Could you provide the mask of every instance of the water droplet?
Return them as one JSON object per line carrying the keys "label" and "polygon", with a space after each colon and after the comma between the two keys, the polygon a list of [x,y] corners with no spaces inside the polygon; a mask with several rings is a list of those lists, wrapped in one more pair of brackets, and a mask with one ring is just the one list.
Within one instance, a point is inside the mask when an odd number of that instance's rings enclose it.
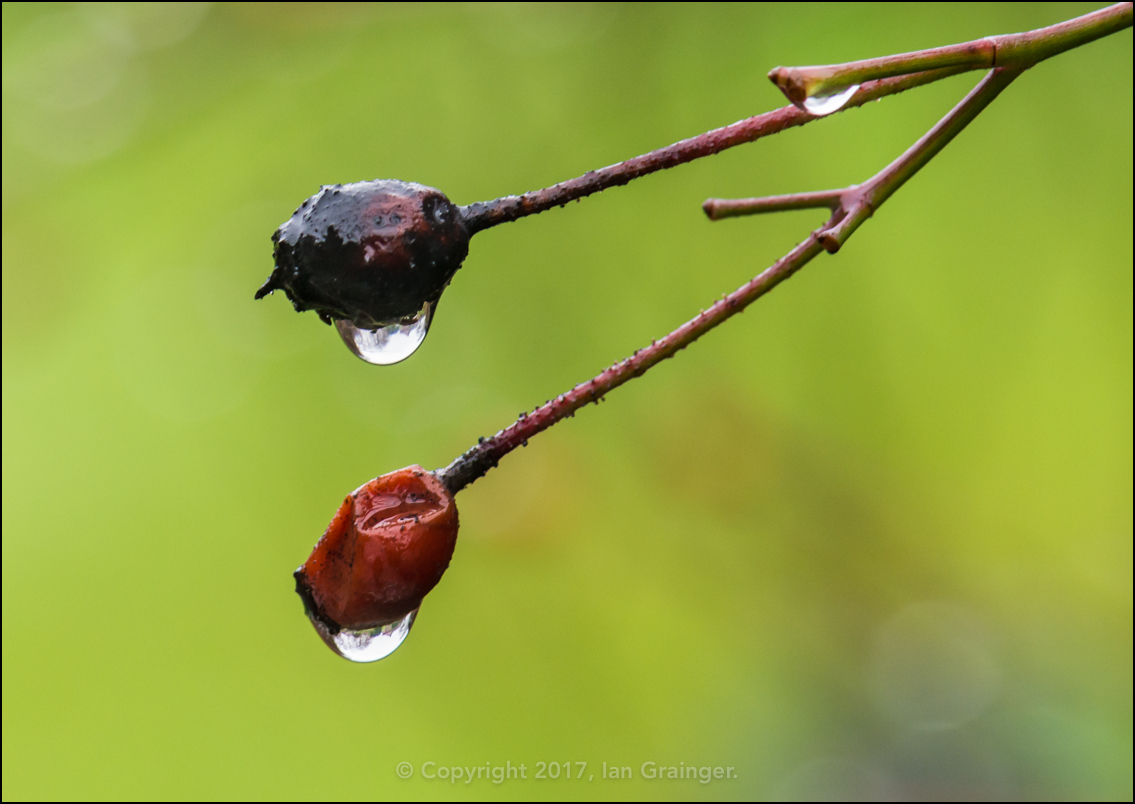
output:
{"label": "water droplet", "polygon": [[329,639],[321,630],[321,635],[332,649],[342,657],[354,662],[361,663],[374,662],[385,658],[395,651],[406,639],[417,616],[417,608],[401,620],[391,624],[370,629],[356,631],[344,629]]}
{"label": "water droplet", "polygon": [[335,321],[336,328],[347,347],[356,355],[368,363],[379,365],[388,365],[398,363],[412,355],[423,342],[428,332],[432,317],[432,305],[427,302],[410,323],[399,322],[371,330],[358,328],[351,321],[339,319]]}
{"label": "water droplet", "polygon": [[823,116],[831,114],[842,108],[861,86],[856,84],[835,93],[810,97],[804,100],[804,108],[810,113],[817,116]]}

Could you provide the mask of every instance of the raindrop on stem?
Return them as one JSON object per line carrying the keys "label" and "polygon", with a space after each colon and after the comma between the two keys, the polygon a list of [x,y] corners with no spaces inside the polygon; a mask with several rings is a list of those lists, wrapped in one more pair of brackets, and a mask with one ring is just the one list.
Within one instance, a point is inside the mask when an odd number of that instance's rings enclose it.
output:
{"label": "raindrop on stem", "polygon": [[817,116],[824,116],[834,113],[843,107],[861,86],[856,84],[834,93],[810,97],[805,99],[803,105],[806,111]]}

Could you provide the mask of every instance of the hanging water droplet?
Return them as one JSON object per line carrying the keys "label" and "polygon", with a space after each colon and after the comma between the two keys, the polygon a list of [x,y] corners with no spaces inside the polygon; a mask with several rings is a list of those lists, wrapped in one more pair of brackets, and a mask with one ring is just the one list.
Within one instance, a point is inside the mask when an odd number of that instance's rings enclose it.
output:
{"label": "hanging water droplet", "polygon": [[343,629],[333,636],[328,635],[318,622],[313,620],[317,630],[331,648],[342,657],[357,663],[369,663],[384,659],[396,650],[406,640],[419,609],[415,609],[401,620],[388,625],[358,631]]}
{"label": "hanging water droplet", "polygon": [[856,84],[834,93],[810,97],[804,100],[804,108],[810,113],[817,116],[824,116],[834,113],[843,107],[861,86]]}
{"label": "hanging water droplet", "polygon": [[352,321],[335,319],[335,325],[343,341],[353,353],[368,363],[379,365],[388,365],[398,363],[407,358],[416,351],[425,339],[431,322],[433,305],[427,302],[409,323],[398,322],[372,330],[358,328]]}

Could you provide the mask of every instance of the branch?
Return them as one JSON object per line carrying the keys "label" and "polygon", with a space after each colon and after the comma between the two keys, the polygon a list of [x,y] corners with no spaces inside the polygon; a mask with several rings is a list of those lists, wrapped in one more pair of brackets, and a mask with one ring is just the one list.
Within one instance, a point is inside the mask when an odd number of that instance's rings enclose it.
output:
{"label": "branch", "polygon": [[903,154],[866,183],[843,190],[728,201],[709,199],[703,206],[711,218],[802,208],[833,207],[833,214],[825,225],[810,233],[807,239],[762,273],[668,335],[540,407],[530,414],[522,414],[513,425],[480,442],[435,474],[453,495],[498,465],[500,459],[519,446],[526,446],[528,439],[574,413],[588,403],[600,401],[606,394],[675,354],[758,299],[800,269],[823,249],[834,254],[858,227],[896,191],[950,142],[1025,69],[994,69],[938,123]]}
{"label": "branch", "polygon": [[[478,202],[458,208],[470,234],[559,206],[615,186],[625,185],[636,178],[715,154],[732,147],[813,122],[824,115],[813,114],[792,105],[754,116],[601,169],[590,171],[582,176],[518,196],[507,196],[486,202]],[[845,110],[963,72],[969,68],[944,68],[863,83],[839,110]]]}
{"label": "branch", "polygon": [[1132,26],[1132,3],[1120,3],[1077,18],[1029,32],[988,37],[960,44],[841,64],[803,67],[777,67],[767,75],[793,104],[804,110],[817,105],[806,103],[811,99],[830,98],[848,87],[868,81],[933,69],[949,69],[955,72],[1003,67],[1026,68],[1040,61],[1128,27]]}
{"label": "branch", "polygon": [[812,232],[807,239],[756,277],[668,335],[602,372],[597,376],[546,403],[529,414],[522,414],[514,424],[477,444],[446,467],[435,471],[436,477],[454,494],[496,466],[501,458],[519,446],[526,446],[528,439],[574,413],[588,403],[599,402],[606,394],[684,348],[704,334],[739,312],[800,269],[823,250],[819,240],[819,232]]}
{"label": "branch", "polygon": [[[668,335],[540,407],[475,446],[433,474],[454,494],[486,473],[511,451],[527,444],[528,439],[650,369],[742,310],[800,269],[824,249],[834,254],[865,220],[986,108],[1017,76],[1035,62],[1131,25],[1131,4],[1123,4],[1039,31],[992,39],[995,44],[1009,42],[1000,53],[1018,54],[1012,66],[995,67],[943,119],[893,162],[865,183],[840,190],[727,201],[711,198],[702,206],[711,219],[791,209],[831,207],[830,220],[765,271]],[[540,191],[463,208],[467,224],[487,228],[632,179],[649,172],[682,163],[816,118],[793,107],[785,107]],[[852,91],[843,108],[968,69],[962,64],[904,76],[873,80]],[[918,82],[904,85],[889,81]]]}
{"label": "branch", "polygon": [[758,198],[725,200],[712,198],[703,203],[703,208],[711,220],[776,211],[825,206],[833,210],[832,218],[818,232],[820,242],[827,251],[834,254],[857,228],[908,180],[924,166],[955,137],[1025,69],[1020,67],[993,69],[938,123],[897,159],[865,183],[838,190]]}
{"label": "branch", "polygon": [[794,105],[755,116],[543,189],[459,207],[469,234],[553,208],[649,174],[708,156],[867,102],[971,70],[1004,67],[1024,67],[1132,25],[1132,3],[1122,3],[1075,19],[1030,32],[989,37],[972,42],[838,65],[792,68],[777,67],[768,75]]}
{"label": "branch", "polygon": [[839,206],[844,191],[827,191],[743,199],[723,199],[709,198],[703,204],[703,209],[711,220],[720,220],[725,218],[770,212],[825,207],[833,211]]}
{"label": "branch", "polygon": [[[538,434],[680,351],[775,288],[825,250],[835,253],[857,228],[968,125],[1022,72],[1041,59],[1131,25],[1130,3],[1034,32],[831,68],[773,71],[790,86],[833,91],[821,96],[802,96],[807,112],[792,106],[757,116],[540,191],[460,208],[465,228],[456,224],[450,203],[439,191],[402,182],[366,182],[367,199],[412,199],[409,210],[448,224],[457,234],[455,271],[466,253],[469,234],[688,161],[804,123],[825,115],[968,69],[977,61],[993,68],[948,114],[894,161],[863,184],[837,190],[734,200],[708,199],[702,207],[712,220],[775,211],[827,207],[831,218],[777,262],[676,330],[540,407],[465,452],[446,467],[427,473],[417,465],[376,478],[349,495],[306,562],[295,573],[297,591],[317,632],[336,653],[355,662],[375,661],[395,650],[408,633],[424,596],[433,589],[450,563],[459,526],[452,496],[499,464],[500,459]],[[857,81],[841,89],[838,81]],[[809,84],[824,69],[828,73]]]}

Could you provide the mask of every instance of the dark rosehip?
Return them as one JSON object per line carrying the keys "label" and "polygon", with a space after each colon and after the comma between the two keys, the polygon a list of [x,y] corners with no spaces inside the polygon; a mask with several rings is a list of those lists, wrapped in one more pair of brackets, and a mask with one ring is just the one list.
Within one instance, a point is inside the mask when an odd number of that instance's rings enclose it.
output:
{"label": "dark rosehip", "polygon": [[327,639],[344,630],[359,631],[398,622],[419,607],[425,595],[434,588],[450,563],[458,531],[458,513],[453,495],[430,473],[418,466],[411,466],[374,479],[348,495],[305,564],[295,571],[296,589],[320,635]]}
{"label": "dark rosehip", "polygon": [[419,184],[392,180],[379,180],[324,187],[307,201],[273,234],[275,269],[256,295],[257,300],[277,289],[283,289],[297,311],[314,310],[328,323],[333,319],[348,320],[364,330],[412,320],[427,303],[434,305],[468,253],[469,235],[458,208],[440,191]]}

